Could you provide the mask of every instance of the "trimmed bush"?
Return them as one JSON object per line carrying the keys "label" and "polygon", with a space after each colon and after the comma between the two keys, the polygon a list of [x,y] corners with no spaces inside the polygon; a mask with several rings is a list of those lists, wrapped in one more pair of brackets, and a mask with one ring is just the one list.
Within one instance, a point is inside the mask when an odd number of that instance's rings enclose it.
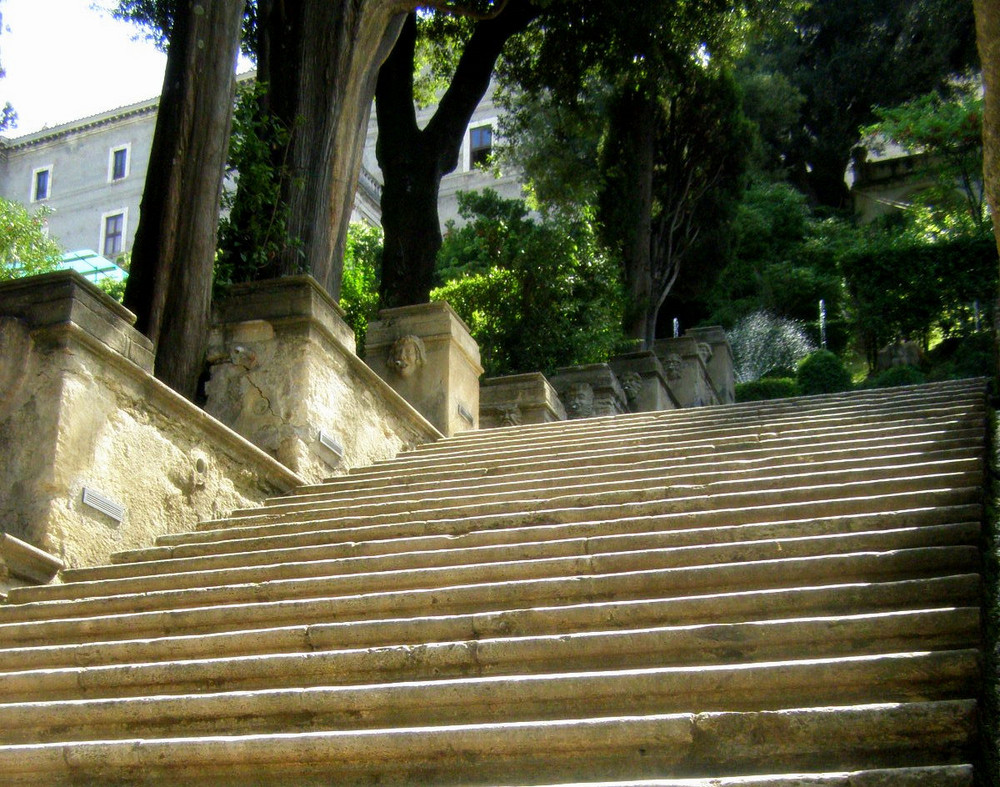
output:
{"label": "trimmed bush", "polygon": [[769,400],[790,397],[798,395],[798,388],[795,380],[791,378],[785,378],[769,377],[750,382],[737,384],[735,392],[736,402],[745,402]]}
{"label": "trimmed bush", "polygon": [[926,382],[926,377],[917,367],[907,365],[890,368],[877,375],[874,381],[875,388],[883,388],[920,384]]}
{"label": "trimmed bush", "polygon": [[833,393],[851,390],[853,386],[851,376],[838,356],[827,350],[818,350],[807,356],[799,365],[797,376],[798,387],[801,394],[806,395]]}

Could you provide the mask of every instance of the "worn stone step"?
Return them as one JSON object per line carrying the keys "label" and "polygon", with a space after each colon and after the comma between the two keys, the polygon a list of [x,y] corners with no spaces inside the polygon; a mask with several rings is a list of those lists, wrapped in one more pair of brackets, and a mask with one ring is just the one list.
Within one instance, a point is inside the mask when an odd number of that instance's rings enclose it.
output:
{"label": "worn stone step", "polygon": [[265,651],[197,658],[189,652],[174,658],[166,648],[140,647],[128,642],[88,648],[94,659],[79,667],[57,666],[59,647],[35,653],[48,664],[25,663],[20,671],[12,668],[19,654],[1,650],[0,695],[7,702],[32,702],[71,699],[267,689],[324,685],[469,677],[692,665],[702,666],[796,659],[814,659],[922,651],[969,649],[979,645],[979,610],[969,607],[843,616],[574,632],[569,626],[558,634],[498,637],[432,642],[386,640],[375,647],[321,650],[314,644],[289,651],[288,637],[262,636],[284,651]]}
{"label": "worn stone step", "polygon": [[[592,490],[621,488],[654,481],[673,486],[694,486],[748,482],[752,479],[788,478],[827,473],[847,474],[875,471],[905,473],[910,470],[924,472],[981,468],[984,457],[980,447],[961,451],[936,451],[866,457],[860,461],[854,457],[815,456],[802,461],[788,461],[776,465],[717,459],[680,465],[658,461],[592,469],[587,474],[574,467],[564,467],[561,471],[537,477],[527,473],[501,478],[475,478],[418,483],[393,489],[349,489],[272,498],[265,503],[267,513],[284,513],[341,505],[388,503],[431,497],[437,498],[461,496],[469,500],[488,499],[493,495],[521,495],[532,497],[561,493],[565,490],[584,487]],[[238,517],[261,512],[258,505],[255,509],[236,509],[231,515]]]}
{"label": "worn stone step", "polygon": [[212,686],[200,686],[202,693],[27,702],[0,702],[0,743],[65,741],[68,729],[76,740],[281,732],[292,718],[299,731],[343,728],[370,729],[391,725],[474,724],[610,715],[626,708],[632,713],[652,713],[773,710],[790,707],[961,699],[977,695],[978,650],[888,654],[723,665],[529,674],[341,685],[335,676],[327,675],[323,684],[303,688],[213,692]]}
{"label": "worn stone step", "polygon": [[847,467],[871,462],[906,464],[953,459],[974,459],[983,457],[982,435],[975,440],[926,441],[915,444],[866,445],[855,449],[846,448],[840,443],[796,453],[783,453],[744,451],[721,454],[711,452],[678,458],[667,451],[623,451],[617,455],[618,461],[604,461],[610,458],[602,455],[600,463],[583,458],[569,466],[564,462],[551,462],[545,467],[536,462],[529,468],[505,468],[503,472],[486,468],[453,468],[448,471],[432,471],[364,480],[346,475],[344,481],[320,485],[299,487],[287,494],[264,501],[267,506],[338,499],[364,494],[370,497],[398,494],[418,495],[439,490],[444,485],[452,489],[468,489],[551,484],[568,477],[585,474],[609,479],[657,470],[674,474],[776,471],[820,462],[834,466]]}
{"label": "worn stone step", "polygon": [[361,520],[357,522],[311,523],[288,532],[287,525],[276,533],[268,528],[187,533],[183,537],[163,536],[159,546],[112,556],[117,562],[242,552],[247,549],[281,548],[330,543],[365,542],[436,535],[457,537],[468,533],[551,527],[572,524],[597,524],[610,533],[643,530],[674,530],[730,526],[734,523],[752,524],[826,518],[868,517],[910,510],[914,508],[962,511],[961,520],[978,520],[981,516],[981,489],[976,486],[946,491],[910,492],[832,500],[812,499],[743,508],[696,509],[662,512],[662,503],[650,502],[479,516],[466,516],[453,519],[406,520],[384,523]]}
{"label": "worn stone step", "polygon": [[688,528],[659,528],[657,518],[635,518],[474,531],[457,534],[438,534],[357,541],[337,531],[330,531],[326,542],[311,543],[307,535],[302,536],[300,545],[272,549],[270,540],[246,539],[243,551],[197,554],[182,546],[155,548],[138,553],[119,553],[115,564],[62,571],[64,583],[247,566],[257,566],[308,560],[385,555],[404,552],[502,546],[568,539],[608,539],[637,537],[655,532],[665,545],[673,546],[809,536],[950,524],[979,521],[981,512],[979,505],[901,510],[857,516],[824,517],[733,525],[710,525]]}
{"label": "worn stone step", "polygon": [[855,395],[837,402],[801,396],[790,403],[753,403],[572,420],[550,425],[531,425],[491,431],[487,433],[471,431],[458,434],[453,438],[413,449],[415,453],[438,453],[464,444],[469,447],[501,445],[530,438],[555,439],[565,437],[575,438],[602,434],[613,435],[631,431],[655,432],[680,426],[708,424],[713,428],[751,423],[760,424],[805,423],[847,418],[863,420],[919,417],[952,411],[958,406],[973,410],[985,404],[984,390],[942,392],[912,391],[891,397]]}
{"label": "worn stone step", "polygon": [[860,577],[868,580],[918,578],[977,571],[979,559],[977,546],[935,546],[892,550],[772,558],[747,562],[706,563],[701,565],[675,565],[672,551],[582,558],[568,558],[367,573],[239,584],[215,587],[154,591],[70,600],[40,601],[0,606],[0,623],[32,620],[85,617],[115,613],[194,608],[224,605],[234,608],[253,603],[349,595],[377,596],[387,588],[406,591],[416,600],[421,594],[446,593],[451,589],[477,585],[489,591],[502,584],[521,583],[524,590],[562,579],[580,586],[613,584],[603,592],[634,598],[634,594],[692,592],[738,588],[747,590],[791,586],[802,582],[843,581]]}
{"label": "worn stone step", "polygon": [[233,785],[252,783],[327,785],[332,783],[473,785],[506,784],[519,781],[616,780],[656,776],[709,777],[809,770],[818,765],[828,771],[968,763],[975,734],[975,702],[968,700],[787,709],[777,711],[640,714],[530,722],[261,735],[221,735],[199,738],[148,739],[0,746],[0,769],[9,785],[42,784],[54,785],[139,780],[148,784]]}
{"label": "worn stone step", "polygon": [[633,490],[553,495],[539,500],[509,500],[493,503],[481,502],[466,504],[460,500],[414,504],[414,510],[378,510],[379,506],[345,511],[336,507],[307,512],[205,522],[194,531],[157,537],[156,545],[176,545],[290,534],[320,530],[370,527],[367,532],[375,537],[392,525],[409,525],[414,533],[426,532],[426,521],[460,521],[459,528],[501,522],[515,526],[628,516],[704,512],[710,510],[743,510],[753,519],[752,509],[770,513],[780,506],[823,501],[828,515],[851,513],[857,500],[867,499],[869,511],[891,510],[900,499],[913,500],[909,505],[925,505],[928,499],[935,505],[951,505],[977,502],[981,497],[981,471],[977,469],[962,472],[852,480],[839,483],[810,483],[808,478],[797,477],[786,485],[747,484],[732,491],[710,485],[704,488],[641,486]]}
{"label": "worn stone step", "polygon": [[[448,501],[460,501],[464,503],[536,500],[579,492],[590,494],[661,486],[672,489],[701,489],[724,492],[749,488],[761,489],[790,486],[800,483],[835,483],[891,477],[971,472],[970,479],[981,478],[983,458],[980,454],[960,457],[928,456],[903,460],[897,457],[869,459],[862,463],[851,461],[817,461],[773,467],[740,468],[726,467],[717,469],[707,466],[688,468],[653,467],[581,474],[570,469],[562,477],[511,482],[480,482],[474,485],[438,484],[418,498],[437,507]],[[373,510],[382,511],[413,510],[416,496],[407,489],[385,493],[350,493],[287,498],[283,501],[272,501],[265,508],[235,509],[227,520],[314,513],[335,508],[347,512]]]}
{"label": "worn stone step", "polygon": [[97,615],[83,618],[40,619],[0,624],[0,643],[31,650],[57,643],[80,643],[83,654],[91,643],[149,638],[176,638],[182,657],[195,639],[206,647],[213,648],[212,639],[257,637],[262,627],[283,627],[305,648],[357,647],[410,638],[417,625],[427,641],[454,639],[557,633],[564,627],[623,628],[642,626],[737,622],[800,616],[925,609],[929,606],[966,606],[978,603],[980,579],[977,573],[959,573],[915,579],[837,578],[822,585],[811,578],[808,585],[754,589],[722,589],[687,593],[640,582],[623,583],[618,576],[477,585],[431,591],[384,591],[375,594],[244,604],[236,615],[231,605],[177,610]]}
{"label": "worn stone step", "polygon": [[[969,412],[967,408],[956,407],[952,413],[916,418],[902,418],[887,421],[874,418],[868,423],[849,418],[837,422],[809,425],[793,422],[786,425],[764,424],[742,426],[737,429],[694,425],[689,429],[680,429],[658,435],[641,432],[629,432],[606,440],[614,450],[623,447],[674,447],[679,452],[711,446],[716,451],[762,448],[778,451],[839,439],[854,440],[872,440],[907,439],[908,435],[930,430],[951,430],[981,427],[984,417],[982,412]],[[471,463],[492,465],[529,462],[540,455],[567,460],[606,453],[605,442],[568,436],[543,442],[528,440],[495,447],[485,451],[444,440],[397,456],[390,465],[397,472],[433,469]],[[374,465],[377,470],[389,469],[388,465]]]}
{"label": "worn stone step", "polygon": [[617,787],[972,787],[974,775],[972,765],[950,765],[911,768],[907,767],[833,773],[795,773],[685,779],[632,779],[625,781],[582,781],[523,785],[518,787]]}
{"label": "worn stone step", "polygon": [[[983,455],[984,435],[982,429],[966,429],[947,432],[942,430],[907,434],[906,439],[815,442],[786,451],[758,448],[719,450],[714,445],[703,443],[689,445],[682,451],[672,444],[660,446],[640,445],[629,448],[613,446],[600,453],[580,454],[572,460],[572,469],[578,472],[604,468],[612,470],[669,464],[677,468],[692,466],[720,466],[725,463],[750,467],[761,465],[774,467],[823,459],[830,460],[896,456],[905,457],[937,452],[963,456]],[[297,487],[289,493],[269,500],[277,500],[350,491],[398,488],[416,492],[425,488],[433,489],[443,481],[472,484],[484,481],[516,481],[522,478],[544,478],[558,477],[569,472],[565,458],[551,458],[542,454],[518,463],[494,461],[463,462],[440,468],[385,469],[379,472],[353,472],[322,483]]]}
{"label": "worn stone step", "polygon": [[853,552],[979,544],[980,523],[973,522],[862,532],[838,533],[705,544],[672,545],[670,535],[655,532],[616,536],[568,539],[443,550],[437,549],[358,557],[354,556],[239,567],[16,588],[10,590],[9,601],[14,604],[196,589],[200,590],[249,583],[385,573],[387,582],[398,582],[401,574],[409,575],[426,570],[446,575],[440,581],[452,584],[447,569],[482,577],[494,576],[498,581],[520,577],[561,575],[566,572],[595,573],[752,561]]}

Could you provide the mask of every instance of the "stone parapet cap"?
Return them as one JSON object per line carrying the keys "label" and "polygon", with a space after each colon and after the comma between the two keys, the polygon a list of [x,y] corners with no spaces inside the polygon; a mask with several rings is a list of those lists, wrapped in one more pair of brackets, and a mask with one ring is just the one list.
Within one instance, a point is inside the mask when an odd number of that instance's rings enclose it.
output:
{"label": "stone parapet cap", "polygon": [[393,344],[403,334],[412,334],[421,338],[425,343],[445,339],[452,341],[465,355],[472,366],[482,373],[481,357],[478,345],[472,337],[469,327],[448,303],[441,301],[379,310],[377,321],[370,323],[366,343],[369,349]]}
{"label": "stone parapet cap", "polygon": [[213,306],[213,322],[218,325],[265,320],[277,328],[306,321],[319,327],[322,332],[353,354],[357,351],[353,331],[344,320],[345,313],[339,305],[313,277],[305,275],[231,285]]}
{"label": "stone parapet cap", "polygon": [[105,347],[148,373],[153,369],[154,354],[152,342],[133,327],[137,317],[119,303],[74,271],[60,271],[0,283],[0,316],[12,316],[24,321],[31,331],[46,330],[71,323]]}
{"label": "stone parapet cap", "polygon": [[63,562],[58,558],[6,533],[0,533],[0,564],[4,573],[8,576],[36,584],[48,584],[64,566]]}
{"label": "stone parapet cap", "polygon": [[706,326],[702,327],[689,329],[685,334],[696,337],[699,341],[710,343],[716,353],[719,347],[725,347],[729,357],[732,358],[732,348],[725,329],[720,326]]}
{"label": "stone parapet cap", "polygon": [[646,376],[654,376],[666,381],[665,371],[661,362],[657,355],[651,351],[635,351],[618,355],[610,359],[609,363],[612,369],[618,374],[625,371],[634,371]]}
{"label": "stone parapet cap", "polygon": [[515,403],[523,407],[544,407],[551,411],[555,419],[564,420],[566,415],[563,405],[555,389],[541,372],[529,373],[484,379],[480,384],[480,409],[510,403]]}

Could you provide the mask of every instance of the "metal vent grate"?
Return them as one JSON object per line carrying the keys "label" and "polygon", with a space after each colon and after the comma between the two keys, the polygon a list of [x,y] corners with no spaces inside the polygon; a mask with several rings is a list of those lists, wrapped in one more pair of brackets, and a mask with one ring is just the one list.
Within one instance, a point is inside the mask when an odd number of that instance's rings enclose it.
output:
{"label": "metal vent grate", "polygon": [[458,403],[458,412],[461,418],[463,418],[468,424],[473,425],[475,424],[474,418],[471,412],[464,406],[460,403]]}
{"label": "metal vent grate", "polygon": [[84,504],[101,512],[118,522],[122,522],[125,514],[126,509],[122,506],[114,502],[102,494],[94,490],[84,487],[82,501]]}

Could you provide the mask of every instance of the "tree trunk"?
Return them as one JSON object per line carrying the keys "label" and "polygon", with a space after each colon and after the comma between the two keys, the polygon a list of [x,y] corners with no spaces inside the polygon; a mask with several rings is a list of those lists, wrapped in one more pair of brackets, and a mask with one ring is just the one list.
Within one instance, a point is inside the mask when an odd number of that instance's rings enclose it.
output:
{"label": "tree trunk", "polygon": [[384,306],[410,305],[427,301],[432,287],[436,258],[442,243],[438,205],[441,178],[456,169],[464,136],[473,113],[486,92],[497,60],[508,39],[524,30],[540,13],[528,0],[513,0],[494,18],[479,21],[463,51],[454,76],[425,129],[418,128],[413,97],[414,57],[417,34],[417,14],[409,14],[394,48],[380,70],[375,94],[379,133],[377,155],[383,175],[382,222],[385,235],[380,291]]}
{"label": "tree trunk", "polygon": [[155,376],[186,396],[193,399],[202,367],[206,342],[222,180],[234,103],[235,67],[245,0],[187,0],[178,4],[169,50],[163,87],[125,297],[125,305],[137,314],[137,328],[149,337],[156,347]]}
{"label": "tree trunk", "polygon": [[[995,237],[1000,252],[1000,7],[995,0],[975,0],[974,5],[976,21],[977,42],[981,63],[985,91],[983,121],[983,178],[986,198],[991,212]],[[997,344],[997,358],[1000,359],[1000,294],[998,294],[994,312],[994,331]]]}
{"label": "tree trunk", "polygon": [[333,297],[339,297],[344,245],[356,190],[367,123],[378,70],[395,41],[406,12],[415,4],[401,0],[346,0],[323,2],[312,0],[289,0],[272,4],[270,17],[264,21],[269,39],[267,69],[261,78],[268,81],[271,109],[292,132],[288,149],[276,151],[276,157],[287,166],[282,181],[282,198],[289,205],[288,237],[293,241],[276,262],[274,276],[310,272]]}
{"label": "tree trunk", "polygon": [[656,107],[654,102],[640,91],[630,91],[620,98],[614,109],[602,168],[607,174],[605,187],[600,197],[601,219],[605,239],[619,248],[623,259],[625,288],[629,303],[623,325],[627,337],[636,340],[641,349],[649,348],[654,338],[658,308],[656,295],[653,291],[653,276],[651,250]]}

